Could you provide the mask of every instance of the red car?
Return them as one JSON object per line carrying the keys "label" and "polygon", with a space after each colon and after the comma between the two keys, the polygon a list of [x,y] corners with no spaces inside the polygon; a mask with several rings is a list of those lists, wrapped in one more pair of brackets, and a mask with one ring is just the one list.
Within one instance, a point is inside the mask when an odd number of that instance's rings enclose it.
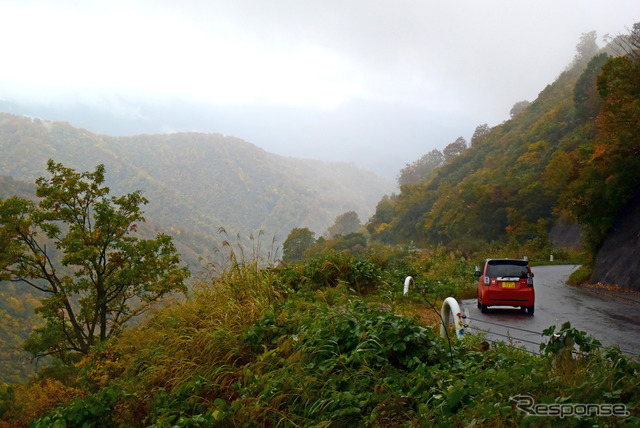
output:
{"label": "red car", "polygon": [[520,307],[522,311],[526,311],[530,315],[534,315],[535,297],[533,282],[533,276],[527,259],[486,259],[483,268],[476,267],[475,276],[479,277],[478,286],[478,307],[484,314],[489,306],[509,306]]}

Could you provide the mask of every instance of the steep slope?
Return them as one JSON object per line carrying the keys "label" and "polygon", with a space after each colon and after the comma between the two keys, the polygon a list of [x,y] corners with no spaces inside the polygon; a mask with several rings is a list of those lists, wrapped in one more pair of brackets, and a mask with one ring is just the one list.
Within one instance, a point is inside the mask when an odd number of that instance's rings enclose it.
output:
{"label": "steep slope", "polygon": [[319,161],[288,158],[268,153],[245,141],[220,135],[191,133],[123,138],[102,138],[107,146],[147,173],[151,179],[164,183],[180,194],[182,199],[204,211],[212,213],[226,223],[222,224],[234,230],[254,232],[261,229],[273,232],[281,236],[294,227],[306,226],[318,232],[324,231],[337,214],[348,210],[350,206],[365,215],[372,213],[372,203],[392,187],[373,174],[359,169],[352,164],[327,163]]}
{"label": "steep slope", "polygon": [[[584,67],[576,67],[561,74],[555,82],[544,89],[536,100],[517,116],[495,127],[479,126],[471,141],[471,146],[436,170],[429,179],[419,184],[403,186],[399,195],[391,201],[393,212],[390,219],[377,212],[368,227],[374,236],[381,236],[396,242],[440,243],[467,248],[502,239],[509,238],[522,242],[539,237],[541,227],[547,230],[564,214],[558,207],[558,197],[569,178],[546,168],[557,153],[573,152],[589,130],[584,121],[577,121],[573,112],[573,88]],[[560,172],[572,174],[571,167]],[[541,219],[545,221],[546,225],[538,225]]]}
{"label": "steep slope", "polygon": [[336,164],[282,157],[268,153],[247,142],[218,134],[196,134],[146,135],[122,138],[97,135],[61,122],[51,122],[0,113],[0,169],[4,175],[31,182],[44,173],[46,160],[51,158],[77,170],[90,170],[100,163],[105,164],[108,182],[114,193],[122,193],[141,188],[150,202],[145,210],[151,222],[181,231],[214,235],[220,226],[230,231],[248,235],[261,229],[268,235],[277,235],[281,243],[292,228],[303,226],[320,233],[330,225],[337,215],[349,210],[355,210],[363,217],[369,217],[378,198],[392,190],[392,184],[351,164]]}
{"label": "steep slope", "polygon": [[373,237],[386,242],[414,242],[430,244],[443,244],[465,250],[484,249],[487,243],[536,245],[536,250],[550,250],[550,243],[576,249],[579,230],[583,247],[596,263],[591,282],[619,283],[623,287],[638,287],[638,231],[634,224],[638,218],[637,204],[631,203],[640,185],[640,55],[613,57],[599,53],[587,63],[576,64],[540,93],[539,97],[516,117],[493,128],[479,127],[471,142],[471,147],[439,168],[419,184],[403,186],[398,197],[380,200],[375,214],[367,226]]}
{"label": "steep slope", "polygon": [[[237,232],[244,238],[263,229],[265,237],[261,247],[269,251],[270,240],[275,236],[280,247],[292,227],[308,227],[321,234],[343,211],[356,210],[363,217],[370,215],[377,200],[392,189],[392,185],[371,173],[361,170],[350,164],[335,164],[275,156],[239,139],[211,134],[146,135],[124,138],[97,135],[61,122],[52,122],[0,113],[0,199],[15,195],[30,199],[35,198],[35,179],[46,174],[46,163],[49,158],[80,171],[93,171],[97,164],[105,164],[107,183],[113,194],[119,195],[141,189],[150,203],[144,207],[146,221],[139,230],[146,238],[161,232],[173,235],[177,250],[196,274],[206,267],[206,262],[213,260],[223,238],[217,228],[224,227],[232,237]],[[39,320],[33,309],[38,306],[39,297],[30,287],[3,282],[0,287],[0,382],[23,382],[34,369],[21,345]]]}

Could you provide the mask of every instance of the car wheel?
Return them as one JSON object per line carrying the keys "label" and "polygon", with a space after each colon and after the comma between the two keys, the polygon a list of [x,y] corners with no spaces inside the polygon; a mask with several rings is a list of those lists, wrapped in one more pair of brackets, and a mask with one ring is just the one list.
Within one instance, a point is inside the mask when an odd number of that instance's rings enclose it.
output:
{"label": "car wheel", "polygon": [[488,310],[488,309],[487,305],[483,304],[481,304],[481,311],[482,313],[486,313]]}
{"label": "car wheel", "polygon": [[528,308],[527,306],[527,311],[528,315],[532,316],[534,313],[534,306],[529,306]]}
{"label": "car wheel", "polygon": [[481,309],[482,307],[479,297],[477,300],[477,305],[478,309]]}

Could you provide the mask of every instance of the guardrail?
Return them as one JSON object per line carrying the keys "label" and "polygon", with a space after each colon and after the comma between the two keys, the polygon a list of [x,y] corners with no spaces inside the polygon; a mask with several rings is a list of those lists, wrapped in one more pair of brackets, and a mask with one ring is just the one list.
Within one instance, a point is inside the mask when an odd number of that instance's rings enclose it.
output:
{"label": "guardrail", "polygon": [[465,314],[465,318],[472,321],[485,324],[499,326],[507,329],[507,334],[504,334],[481,328],[468,324],[466,324],[468,328],[484,334],[506,338],[509,342],[505,342],[504,340],[494,340],[487,338],[488,342],[495,343],[500,341],[511,347],[519,349],[537,355],[541,354],[539,352],[533,351],[517,344],[522,344],[526,343],[528,344],[537,345],[537,350],[543,342],[534,341],[527,339],[516,337],[510,333],[513,330],[534,334],[542,338],[542,332],[530,330],[512,326],[489,321],[472,318]]}

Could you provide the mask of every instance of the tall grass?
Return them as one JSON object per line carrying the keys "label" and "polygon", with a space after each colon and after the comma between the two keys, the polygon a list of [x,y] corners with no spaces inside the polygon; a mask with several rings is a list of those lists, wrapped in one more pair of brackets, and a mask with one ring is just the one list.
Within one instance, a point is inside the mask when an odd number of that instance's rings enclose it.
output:
{"label": "tall grass", "polygon": [[240,334],[263,316],[264,311],[283,299],[287,292],[274,269],[277,261],[273,259],[274,251],[263,257],[260,245],[261,234],[257,240],[249,238],[250,247],[246,247],[238,235],[235,242],[226,238],[218,252],[221,256],[217,262],[209,264],[209,270],[192,287],[187,299],[179,304],[169,306],[159,311],[143,326],[124,332],[118,340],[92,355],[84,364],[84,377],[96,388],[103,388],[115,383],[128,392],[129,399],[123,399],[119,407],[119,418],[128,423],[140,422],[141,415],[150,421],[166,416],[166,408],[173,409],[169,414],[190,413],[199,406],[210,407],[215,400],[223,397],[227,400],[235,395],[232,385],[240,379],[239,369],[253,358],[251,348],[240,339]]}
{"label": "tall grass", "polygon": [[[467,274],[472,278],[473,262],[456,253],[438,250],[429,254],[408,252],[403,257],[365,259],[342,252],[299,265],[279,268],[272,259],[258,259],[258,244],[248,251],[240,239],[222,245],[220,261],[193,288],[188,300],[160,310],[144,325],[124,332],[119,338],[101,348],[81,363],[83,396],[32,424],[36,427],[59,424],[97,426],[509,426],[530,423],[508,397],[528,393],[539,403],[570,402],[627,402],[632,415],[625,420],[599,419],[558,421],[571,426],[599,423],[638,424],[639,418],[638,362],[612,351],[593,350],[578,357],[559,360],[571,338],[575,344],[593,344],[579,332],[565,329],[541,357],[499,344],[488,348],[481,337],[473,336],[447,343],[417,318],[398,315],[399,305],[415,302],[401,295],[402,278],[398,278],[396,291],[390,292],[391,282],[399,274],[414,273],[426,289],[418,294],[433,298],[433,281],[439,280],[453,289],[466,283]],[[381,305],[381,293],[390,304]],[[559,422],[539,419],[540,424]]]}
{"label": "tall grass", "polygon": [[274,268],[281,262],[278,258],[279,248],[274,237],[271,241],[270,247],[265,250],[262,246],[263,231],[260,231],[256,239],[253,234],[245,242],[239,234],[232,241],[224,228],[220,228],[219,232],[224,238],[220,248],[214,249],[219,259],[207,263],[207,271],[204,279],[197,284],[196,295],[204,289],[214,292],[228,293],[230,298],[235,302],[249,304],[261,308],[268,307],[283,297],[285,291]]}

